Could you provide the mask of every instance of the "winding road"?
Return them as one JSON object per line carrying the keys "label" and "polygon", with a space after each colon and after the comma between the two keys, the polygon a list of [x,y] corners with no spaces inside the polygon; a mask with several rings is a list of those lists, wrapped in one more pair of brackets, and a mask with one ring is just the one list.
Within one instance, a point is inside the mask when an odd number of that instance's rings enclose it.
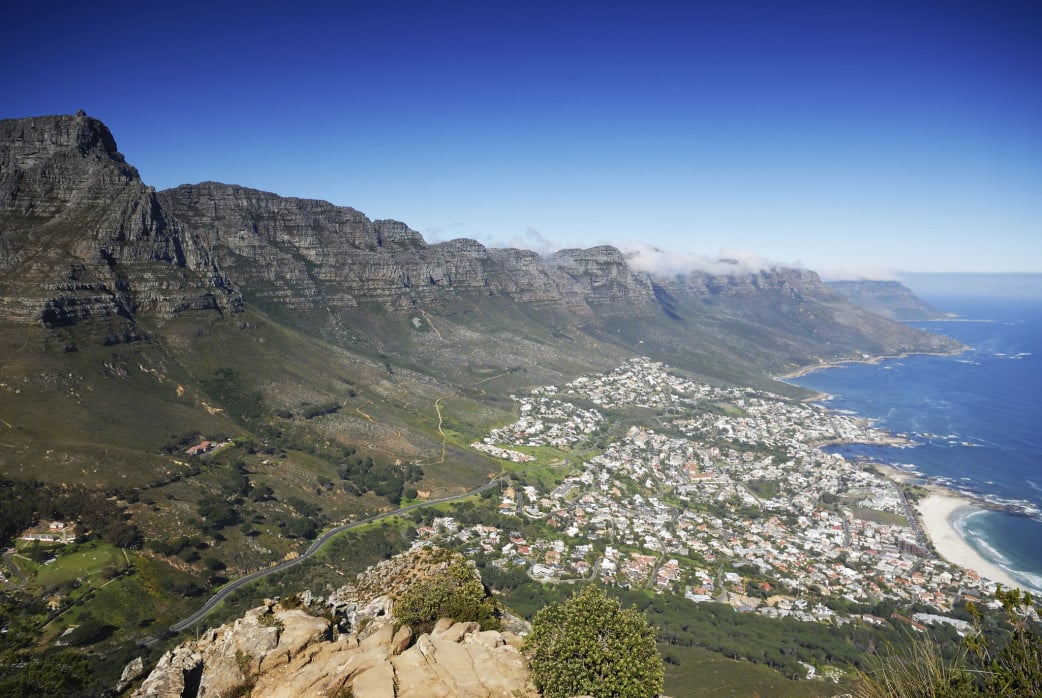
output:
{"label": "winding road", "polygon": [[255,571],[230,582],[205,602],[196,612],[184,619],[170,626],[169,632],[177,634],[198,622],[211,612],[226,598],[238,589],[264,577],[278,573],[299,564],[312,557],[332,538],[351,529],[383,519],[401,515],[413,510],[433,505],[461,500],[485,491],[498,484],[505,475],[501,475],[475,489],[458,495],[414,503],[392,511],[375,515],[330,529],[317,538],[300,557],[281,562],[271,567]]}

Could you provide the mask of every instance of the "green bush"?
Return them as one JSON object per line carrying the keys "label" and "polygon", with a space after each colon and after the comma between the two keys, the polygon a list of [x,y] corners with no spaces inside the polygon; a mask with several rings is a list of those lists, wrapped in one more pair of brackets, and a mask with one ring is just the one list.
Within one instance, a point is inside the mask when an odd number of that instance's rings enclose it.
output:
{"label": "green bush", "polygon": [[533,681],[545,698],[564,698],[577,695],[588,695],[597,698],[649,698],[660,693],[663,685],[664,665],[655,643],[655,632],[643,615],[633,608],[623,609],[619,601],[610,597],[599,587],[589,586],[573,595],[563,603],[547,606],[537,613],[532,624],[532,631],[524,642],[523,649],[530,659]]}
{"label": "green bush", "polygon": [[484,630],[500,628],[499,613],[495,602],[488,594],[477,574],[462,557],[455,557],[443,573],[415,584],[407,590],[395,601],[394,614],[398,623],[409,626],[415,634],[428,630],[441,618],[450,618],[456,621],[478,621]]}

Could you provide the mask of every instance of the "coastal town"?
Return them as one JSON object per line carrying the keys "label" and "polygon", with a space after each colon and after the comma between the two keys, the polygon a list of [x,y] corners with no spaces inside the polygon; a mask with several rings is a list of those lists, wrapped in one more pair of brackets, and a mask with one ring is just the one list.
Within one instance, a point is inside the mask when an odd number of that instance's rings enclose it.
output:
{"label": "coastal town", "polygon": [[[501,489],[500,513],[518,516],[546,533],[535,539],[488,524],[461,526],[453,517],[440,517],[417,529],[422,541],[451,542],[471,556],[482,555],[496,568],[520,568],[533,578],[550,584],[597,578],[607,584],[686,596],[691,602],[724,602],[743,612],[833,624],[905,622],[918,630],[928,623],[948,623],[962,634],[966,624],[944,615],[958,601],[988,599],[996,584],[971,570],[945,562],[934,553],[904,487],[878,465],[850,461],[821,447],[837,443],[895,443],[895,438],[862,419],[758,390],[715,386],[687,379],[660,363],[639,357],[606,374],[581,377],[563,386],[544,386],[516,399],[519,419],[493,431],[472,447],[514,464],[518,471],[538,466],[564,473],[545,487],[518,479]],[[890,620],[844,609],[885,602],[901,607],[928,606],[938,613],[894,614]],[[559,460],[540,466],[535,454],[560,453]]]}

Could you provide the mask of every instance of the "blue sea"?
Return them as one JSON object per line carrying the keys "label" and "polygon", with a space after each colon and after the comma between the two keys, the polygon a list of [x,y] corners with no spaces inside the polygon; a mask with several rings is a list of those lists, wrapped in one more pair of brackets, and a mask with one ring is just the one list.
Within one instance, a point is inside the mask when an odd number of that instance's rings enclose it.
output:
{"label": "blue sea", "polygon": [[1007,570],[1018,583],[1037,592],[1042,586],[1042,495],[1042,299],[972,298],[926,298],[936,307],[959,316],[957,321],[913,323],[918,327],[955,338],[971,348],[958,356],[917,356],[886,360],[877,365],[850,364],[813,372],[791,382],[832,396],[825,406],[873,419],[879,427],[908,436],[915,445],[900,448],[859,445],[838,446],[834,450],[849,458],[862,457],[914,471],[931,481],[993,502],[1023,504],[1029,515],[979,509],[954,522],[965,540],[985,558]]}

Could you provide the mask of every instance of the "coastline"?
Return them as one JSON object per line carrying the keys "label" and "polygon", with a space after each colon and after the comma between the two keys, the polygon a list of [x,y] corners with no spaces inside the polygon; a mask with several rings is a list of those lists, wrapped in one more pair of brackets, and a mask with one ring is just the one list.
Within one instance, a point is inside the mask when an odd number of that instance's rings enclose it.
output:
{"label": "coastline", "polygon": [[[911,505],[909,514],[917,519],[922,532],[932,545],[936,556],[957,567],[977,574],[986,582],[998,584],[1007,589],[1019,588],[1033,592],[1042,591],[1017,581],[1011,573],[996,563],[990,561],[977,551],[960,531],[963,521],[974,514],[1000,508],[995,503],[980,499],[938,483],[929,483],[926,495],[918,502],[907,502]],[[890,359],[902,359],[913,356],[960,356],[973,348],[963,345],[959,349],[933,352],[913,352],[826,361],[800,368],[776,378],[783,383],[819,370],[857,364],[876,365]],[[914,471],[906,471],[888,464],[873,461],[872,466],[878,468],[886,478],[899,483],[922,480],[922,476]],[[804,399],[805,402],[825,402],[834,396],[815,391],[816,395]],[[911,442],[891,432],[894,442],[888,445],[903,445]]]}
{"label": "coastline", "polygon": [[821,370],[855,364],[877,365],[886,360],[908,358],[912,356],[957,356],[968,351],[971,348],[964,345],[960,348],[947,351],[940,351],[932,352],[926,351],[868,356],[861,358],[850,358],[830,360],[824,360],[798,368],[786,373],[773,377],[780,382],[785,382]]}
{"label": "coastline", "polygon": [[929,494],[915,505],[923,528],[939,555],[950,563],[975,572],[982,577],[1011,589],[1024,586],[1014,580],[1007,572],[997,565],[986,560],[961,536],[955,525],[956,521],[975,512],[985,510],[972,500],[955,494],[947,490],[934,486],[929,489]]}

